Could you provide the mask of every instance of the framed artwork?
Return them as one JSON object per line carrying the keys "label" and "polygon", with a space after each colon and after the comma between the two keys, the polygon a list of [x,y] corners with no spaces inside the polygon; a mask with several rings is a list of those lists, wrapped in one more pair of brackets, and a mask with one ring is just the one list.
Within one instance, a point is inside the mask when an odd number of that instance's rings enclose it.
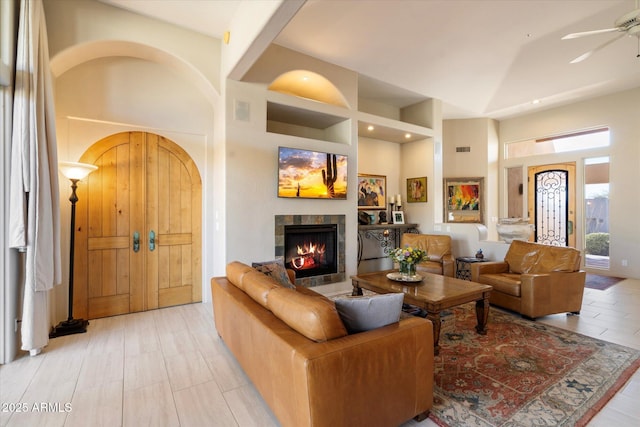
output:
{"label": "framed artwork", "polygon": [[378,175],[358,174],[358,210],[386,210],[386,176]]}
{"label": "framed artwork", "polygon": [[407,200],[409,203],[422,202],[427,202],[427,177],[421,177],[417,178],[407,178]]}
{"label": "framed artwork", "polygon": [[279,147],[278,160],[278,197],[289,198],[337,199],[342,200],[347,199],[347,156],[335,154],[293,148]]}
{"label": "framed artwork", "polygon": [[484,200],[483,187],[484,178],[480,177],[474,178],[444,178],[444,221],[452,223],[483,223]]}
{"label": "framed artwork", "polygon": [[404,212],[402,211],[394,211],[392,212],[393,218],[393,224],[405,224]]}

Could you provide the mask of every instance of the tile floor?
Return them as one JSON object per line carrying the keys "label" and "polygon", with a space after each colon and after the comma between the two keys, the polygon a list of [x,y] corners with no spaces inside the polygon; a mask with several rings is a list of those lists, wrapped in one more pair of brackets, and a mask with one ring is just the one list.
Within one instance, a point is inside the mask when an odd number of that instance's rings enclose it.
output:
{"label": "tile floor", "polygon": [[[232,426],[277,426],[278,422],[215,333],[210,304],[193,304],[148,312],[93,320],[87,333],[53,339],[43,353],[36,357],[23,356],[11,363],[0,367],[0,426]],[[581,316],[553,315],[537,321],[605,340],[640,349],[640,280],[628,279],[604,291],[586,290]],[[589,426],[640,426],[640,370],[591,422]],[[434,426],[430,419],[420,423],[410,420],[404,426]]]}

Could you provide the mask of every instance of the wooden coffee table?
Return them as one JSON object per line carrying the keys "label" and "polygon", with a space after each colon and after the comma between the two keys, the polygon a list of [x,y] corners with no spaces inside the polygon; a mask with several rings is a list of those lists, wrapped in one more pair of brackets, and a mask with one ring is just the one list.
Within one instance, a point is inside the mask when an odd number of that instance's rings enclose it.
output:
{"label": "wooden coffee table", "polygon": [[362,295],[362,288],[378,293],[387,293],[400,292],[404,293],[404,302],[424,309],[427,313],[427,318],[433,322],[434,353],[438,355],[441,324],[440,312],[444,310],[475,301],[477,321],[476,332],[485,335],[489,312],[489,297],[492,290],[491,286],[445,276],[422,272],[418,273],[425,278],[419,282],[399,282],[387,278],[387,274],[396,270],[388,270],[379,272],[368,273],[352,276],[353,295]]}

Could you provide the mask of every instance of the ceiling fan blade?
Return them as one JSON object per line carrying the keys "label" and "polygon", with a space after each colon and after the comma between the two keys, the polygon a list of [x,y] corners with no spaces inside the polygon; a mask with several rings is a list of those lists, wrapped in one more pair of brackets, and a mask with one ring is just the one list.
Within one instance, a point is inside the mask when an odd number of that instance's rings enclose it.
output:
{"label": "ceiling fan blade", "polygon": [[620,29],[616,27],[615,27],[613,28],[612,28],[597,30],[588,31],[568,34],[563,37],[562,36],[562,40],[573,39],[591,35],[620,31]]}
{"label": "ceiling fan blade", "polygon": [[580,62],[588,58],[598,51],[602,49],[610,44],[623,37],[625,34],[623,33],[616,37],[585,53],[576,58],[569,62],[573,64]]}

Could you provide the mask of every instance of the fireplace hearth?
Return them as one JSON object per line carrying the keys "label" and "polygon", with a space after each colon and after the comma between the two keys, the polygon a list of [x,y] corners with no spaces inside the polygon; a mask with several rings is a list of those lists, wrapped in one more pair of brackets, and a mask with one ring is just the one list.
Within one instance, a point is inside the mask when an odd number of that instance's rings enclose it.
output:
{"label": "fireplace hearth", "polygon": [[345,281],[345,215],[275,215],[275,254],[277,258],[282,258],[287,268],[293,269],[296,273],[296,284],[309,287]]}

